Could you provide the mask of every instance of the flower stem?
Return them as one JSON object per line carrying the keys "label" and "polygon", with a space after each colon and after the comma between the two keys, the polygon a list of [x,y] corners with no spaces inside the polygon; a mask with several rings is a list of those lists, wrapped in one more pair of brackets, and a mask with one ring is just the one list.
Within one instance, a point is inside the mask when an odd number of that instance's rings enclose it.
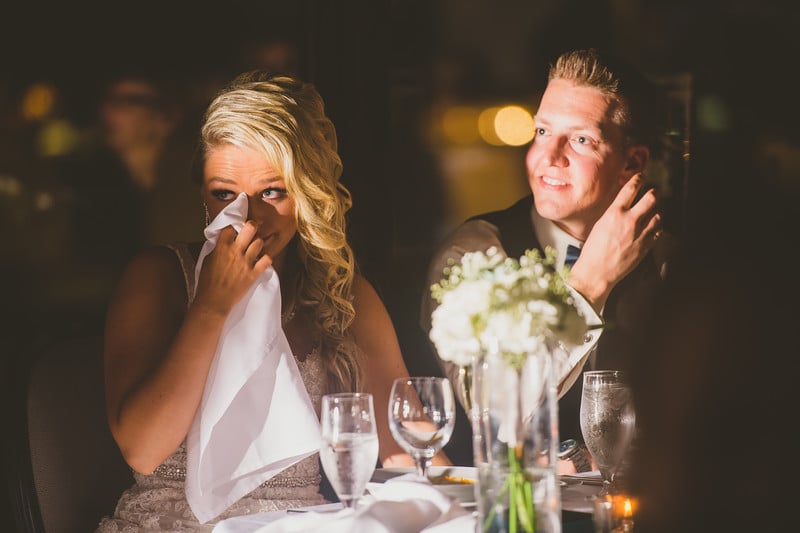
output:
{"label": "flower stem", "polygon": [[500,504],[503,499],[509,488],[509,481],[507,478],[502,489],[484,522],[484,526],[483,530],[487,532],[491,525],[491,524],[496,513],[496,510]]}
{"label": "flower stem", "polygon": [[522,465],[523,445],[519,444],[508,448],[509,474],[507,482],[509,486],[509,533],[517,533],[518,525],[527,533],[533,533],[535,520],[531,482],[526,478],[524,469]]}

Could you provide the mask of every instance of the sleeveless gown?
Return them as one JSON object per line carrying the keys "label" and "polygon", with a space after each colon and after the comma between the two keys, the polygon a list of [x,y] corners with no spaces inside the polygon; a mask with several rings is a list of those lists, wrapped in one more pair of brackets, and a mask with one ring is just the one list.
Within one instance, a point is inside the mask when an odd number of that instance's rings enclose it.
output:
{"label": "sleeveless gown", "polygon": [[[95,533],[158,531],[182,532],[211,531],[216,522],[229,517],[327,503],[320,493],[321,474],[318,452],[289,467],[264,483],[235,503],[219,516],[205,524],[199,524],[187,502],[184,487],[186,468],[186,451],[185,442],[150,475],[144,475],[134,472],[135,483],[121,495],[113,515],[102,519]],[[301,376],[319,417],[321,396],[324,392],[326,375],[318,350],[314,349],[304,360],[297,360]],[[190,303],[194,295],[194,275],[195,261],[184,244],[168,246],[178,254],[183,271]]]}

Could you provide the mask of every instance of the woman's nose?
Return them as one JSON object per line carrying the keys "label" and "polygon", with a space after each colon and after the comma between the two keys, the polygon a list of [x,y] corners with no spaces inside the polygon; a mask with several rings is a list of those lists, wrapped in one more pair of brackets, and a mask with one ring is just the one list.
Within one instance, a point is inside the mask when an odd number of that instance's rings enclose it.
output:
{"label": "woman's nose", "polygon": [[248,196],[248,211],[247,218],[256,222],[261,223],[267,220],[273,207],[267,203],[263,201],[258,197]]}

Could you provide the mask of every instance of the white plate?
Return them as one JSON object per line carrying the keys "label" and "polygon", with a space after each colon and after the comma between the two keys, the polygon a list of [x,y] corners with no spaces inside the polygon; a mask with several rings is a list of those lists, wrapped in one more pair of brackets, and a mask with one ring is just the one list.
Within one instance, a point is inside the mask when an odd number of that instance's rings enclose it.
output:
{"label": "white plate", "polygon": [[[453,466],[430,466],[428,470],[429,477],[439,491],[451,497],[464,504],[475,503],[474,489],[477,478],[477,469],[473,467]],[[376,469],[369,484],[380,484],[394,477],[415,472],[415,467],[392,467]],[[461,479],[465,482],[443,480],[442,475],[455,480]]]}

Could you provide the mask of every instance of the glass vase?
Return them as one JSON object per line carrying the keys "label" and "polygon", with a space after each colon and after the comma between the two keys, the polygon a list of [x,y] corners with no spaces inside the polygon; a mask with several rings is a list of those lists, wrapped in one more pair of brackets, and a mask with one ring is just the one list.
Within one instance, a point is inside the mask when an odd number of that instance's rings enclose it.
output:
{"label": "glass vase", "polygon": [[555,373],[561,355],[553,342],[543,342],[537,351],[511,357],[492,351],[482,353],[473,364],[472,405],[471,415],[473,430],[474,461],[478,471],[478,482],[475,489],[478,506],[476,533],[561,533],[561,492],[556,468],[559,439],[557,401],[557,377]]}

